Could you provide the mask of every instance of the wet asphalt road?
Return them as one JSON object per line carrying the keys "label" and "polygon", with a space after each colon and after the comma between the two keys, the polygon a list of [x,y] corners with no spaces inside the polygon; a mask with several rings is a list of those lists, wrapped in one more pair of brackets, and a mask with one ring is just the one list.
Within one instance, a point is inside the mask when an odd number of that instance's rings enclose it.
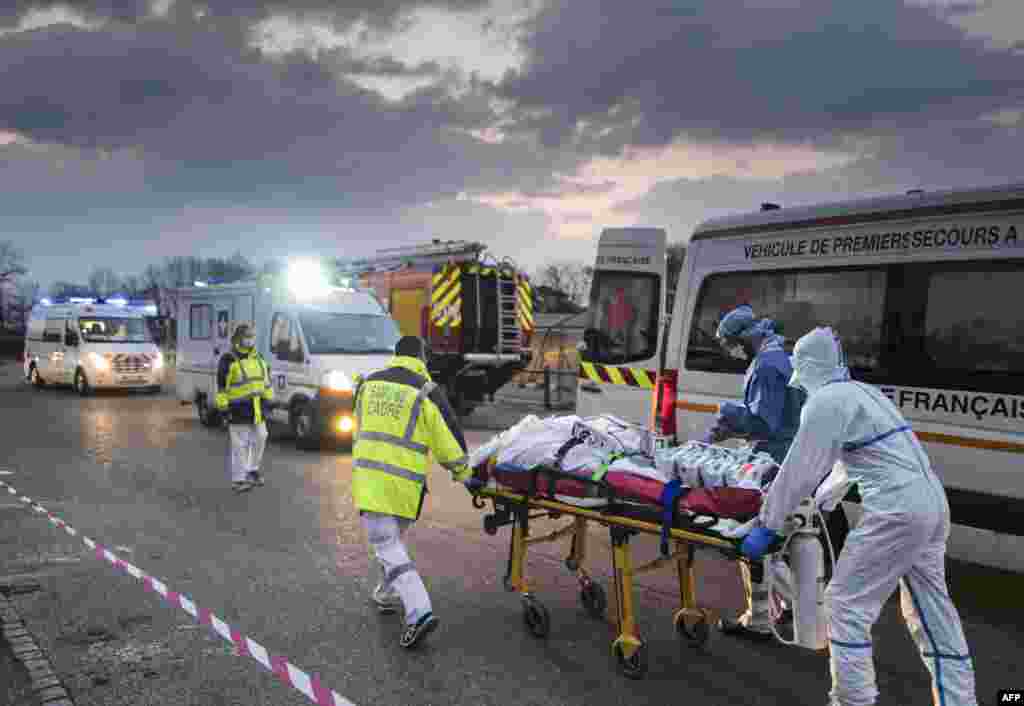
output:
{"label": "wet asphalt road", "polygon": [[[641,634],[647,642],[650,670],[645,681],[631,681],[617,674],[610,649],[614,626],[589,618],[578,603],[575,582],[562,565],[566,544],[532,547],[529,573],[552,618],[551,636],[539,641],[524,631],[518,598],[502,589],[509,530],[487,537],[464,489],[435,468],[424,516],[409,535],[412,550],[442,623],[423,649],[410,653],[398,648],[399,618],[378,616],[367,603],[375,577],[349,492],[350,458],[344,451],[299,452],[285,432],[274,432],[263,463],[268,486],[239,496],[230,492],[224,462],[227,434],[200,427],[193,410],[163,396],[108,394],[81,400],[68,390],[33,390],[22,382],[14,365],[0,364],[1,467],[14,473],[1,477],[95,539],[307,672],[360,706],[581,704],[823,705],[830,682],[827,658],[792,648],[744,644],[714,634],[704,652],[681,646],[672,631],[673,577],[669,569],[644,577],[636,597]],[[40,591],[13,598],[78,704],[302,704],[308,701],[176,608],[169,607],[131,578],[96,560],[80,543],[0,495],[0,575],[23,575],[39,581]],[[952,579],[976,662],[980,704],[994,703],[996,689],[1021,686],[1021,579],[960,568]],[[930,704],[927,676],[891,602],[876,631],[876,660],[884,704]],[[717,613],[733,614],[740,607],[740,587],[734,566],[709,553],[700,560],[699,602]],[[608,589],[608,537],[597,529],[591,568]],[[655,555],[653,540],[635,540],[639,558]],[[469,432],[470,443],[481,443],[491,433]]]}

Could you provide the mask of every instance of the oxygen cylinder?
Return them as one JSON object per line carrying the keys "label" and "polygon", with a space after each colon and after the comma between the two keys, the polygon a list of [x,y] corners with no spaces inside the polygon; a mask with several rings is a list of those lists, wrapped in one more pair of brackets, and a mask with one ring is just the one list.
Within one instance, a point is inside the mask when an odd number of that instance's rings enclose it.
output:
{"label": "oxygen cylinder", "polygon": [[795,644],[811,650],[824,650],[827,645],[827,630],[824,607],[824,591],[825,577],[824,554],[817,532],[809,526],[803,529],[797,530],[790,543],[789,552],[794,584],[794,595],[793,612]]}

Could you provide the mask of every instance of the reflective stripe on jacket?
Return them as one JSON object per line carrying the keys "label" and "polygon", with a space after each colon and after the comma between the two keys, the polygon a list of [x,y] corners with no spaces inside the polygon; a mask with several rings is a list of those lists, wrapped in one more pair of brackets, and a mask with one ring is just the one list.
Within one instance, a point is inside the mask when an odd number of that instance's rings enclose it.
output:
{"label": "reflective stripe on jacket", "polygon": [[453,471],[463,468],[467,461],[467,447],[459,424],[441,389],[432,382],[424,364],[418,359],[396,356],[387,368],[371,375],[360,382],[354,403],[357,430],[353,451],[353,495],[357,509],[412,519],[419,518],[426,489],[426,475],[431,452],[440,464]]}

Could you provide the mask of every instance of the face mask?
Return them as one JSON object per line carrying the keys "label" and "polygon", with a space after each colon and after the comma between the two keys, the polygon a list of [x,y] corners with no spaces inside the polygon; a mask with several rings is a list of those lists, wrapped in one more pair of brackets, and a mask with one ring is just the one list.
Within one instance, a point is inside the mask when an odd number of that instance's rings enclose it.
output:
{"label": "face mask", "polygon": [[255,338],[244,338],[240,340],[240,347],[247,348],[253,348],[255,345]]}

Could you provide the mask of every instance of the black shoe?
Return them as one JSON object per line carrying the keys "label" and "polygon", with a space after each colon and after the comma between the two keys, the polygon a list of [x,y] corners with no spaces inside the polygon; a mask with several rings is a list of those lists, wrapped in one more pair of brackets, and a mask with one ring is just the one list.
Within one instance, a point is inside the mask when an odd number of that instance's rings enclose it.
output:
{"label": "black shoe", "polygon": [[408,626],[400,639],[400,643],[402,647],[409,649],[415,646],[430,633],[437,628],[439,621],[431,612],[419,619],[416,624]]}
{"label": "black shoe", "polygon": [[782,611],[779,619],[776,623],[777,626],[792,625],[794,617],[792,609],[786,609]]}
{"label": "black shoe", "polygon": [[255,471],[248,472],[248,481],[254,485],[259,486],[264,486],[265,482],[263,478],[259,472]]}
{"label": "black shoe", "polygon": [[751,629],[737,620],[731,620],[723,618],[718,621],[717,628],[724,634],[742,638],[758,642],[771,642],[774,638],[771,632],[763,632]]}
{"label": "black shoe", "polygon": [[232,483],[233,490],[237,493],[241,493],[249,491],[254,487],[252,482],[248,480],[242,481],[236,481]]}

